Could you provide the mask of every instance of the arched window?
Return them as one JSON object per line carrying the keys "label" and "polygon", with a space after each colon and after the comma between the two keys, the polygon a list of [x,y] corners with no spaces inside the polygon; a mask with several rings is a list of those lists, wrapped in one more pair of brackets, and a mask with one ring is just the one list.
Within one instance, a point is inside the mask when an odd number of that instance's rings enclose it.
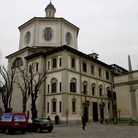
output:
{"label": "arched window", "polygon": [[68,32],[66,35],[66,44],[69,45],[71,44],[72,38],[71,34]]}
{"label": "arched window", "polygon": [[92,83],[92,95],[95,95],[95,83]]}
{"label": "arched window", "polygon": [[108,98],[112,98],[111,91],[109,87],[107,87],[106,91],[107,89],[107,96]]}
{"label": "arched window", "polygon": [[102,87],[102,85],[100,85],[99,88],[99,96],[103,96]]}
{"label": "arched window", "polygon": [[83,92],[84,94],[88,94],[87,89],[87,81],[84,81],[83,84]]}
{"label": "arched window", "polygon": [[72,92],[76,93],[76,81],[77,83],[76,78],[72,78],[70,82],[70,92]]}
{"label": "arched window", "polygon": [[52,78],[51,83],[51,93],[56,93],[57,91],[57,79],[56,78]]}
{"label": "arched window", "polygon": [[12,68],[14,68],[18,67],[23,66],[23,62],[21,58],[19,57],[15,59],[13,63]]}
{"label": "arched window", "polygon": [[25,37],[26,39],[26,44],[29,44],[31,37],[31,36],[30,32],[27,32]]}
{"label": "arched window", "polygon": [[54,96],[51,100],[52,100],[52,113],[56,113],[57,111],[57,100]]}

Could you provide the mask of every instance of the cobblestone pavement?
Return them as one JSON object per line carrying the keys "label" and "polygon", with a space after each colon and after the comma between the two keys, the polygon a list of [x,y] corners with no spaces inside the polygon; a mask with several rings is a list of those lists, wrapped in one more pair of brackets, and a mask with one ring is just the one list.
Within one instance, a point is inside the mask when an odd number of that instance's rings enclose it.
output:
{"label": "cobblestone pavement", "polygon": [[52,132],[50,133],[45,132],[39,133],[31,132],[27,132],[24,134],[17,133],[9,135],[3,134],[5,133],[0,132],[0,138],[55,138],[69,138],[67,137],[74,138],[138,138],[138,125],[134,125],[132,126],[127,124],[123,124],[119,125],[118,123],[117,125],[111,124],[113,125],[109,124],[91,123],[87,123],[86,126],[85,130],[82,130],[82,125],[80,124],[64,124],[54,125],[54,128]]}

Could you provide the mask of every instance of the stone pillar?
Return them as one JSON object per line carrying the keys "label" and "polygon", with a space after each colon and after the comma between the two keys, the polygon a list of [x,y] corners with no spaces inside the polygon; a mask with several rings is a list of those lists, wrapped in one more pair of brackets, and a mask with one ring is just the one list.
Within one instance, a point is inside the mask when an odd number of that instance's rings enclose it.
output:
{"label": "stone pillar", "polygon": [[132,119],[136,119],[137,117],[137,112],[136,101],[135,90],[132,85],[131,87],[130,85],[130,89],[131,103],[131,109],[132,115]]}
{"label": "stone pillar", "polygon": [[62,70],[62,93],[63,91],[62,98],[62,117],[66,117],[66,110],[70,111],[69,110],[69,108],[68,110],[69,106],[69,102],[68,99],[69,101],[68,95],[69,97],[68,93],[69,89],[68,74],[68,71],[64,70],[63,72]]}

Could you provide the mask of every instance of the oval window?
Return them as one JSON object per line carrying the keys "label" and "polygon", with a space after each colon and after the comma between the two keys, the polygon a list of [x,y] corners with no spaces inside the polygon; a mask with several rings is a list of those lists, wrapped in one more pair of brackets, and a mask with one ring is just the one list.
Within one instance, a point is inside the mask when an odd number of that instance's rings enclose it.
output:
{"label": "oval window", "polygon": [[50,41],[52,38],[52,34],[51,29],[50,31],[49,29],[44,32],[44,37],[46,41]]}

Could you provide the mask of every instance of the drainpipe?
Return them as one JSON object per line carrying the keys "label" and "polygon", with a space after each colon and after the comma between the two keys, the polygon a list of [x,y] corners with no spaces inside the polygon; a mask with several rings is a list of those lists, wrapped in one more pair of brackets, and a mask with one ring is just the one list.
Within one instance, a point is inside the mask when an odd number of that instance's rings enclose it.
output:
{"label": "drainpipe", "polygon": [[60,35],[61,39],[60,37],[61,42],[60,42],[62,47],[63,43],[62,42],[62,29],[63,21],[61,21],[61,37]]}
{"label": "drainpipe", "polygon": [[35,41],[36,29],[36,21],[35,19],[35,23],[34,32],[34,41],[33,46],[35,46]]}
{"label": "drainpipe", "polygon": [[[42,113],[42,117],[44,117],[45,105],[46,101],[45,103],[46,90],[46,82],[45,84],[46,80],[45,79],[44,84],[44,93],[43,102]],[[44,63],[45,61],[44,66],[44,73],[46,70],[46,57],[44,57]],[[46,73],[46,75],[47,75],[47,74]]]}
{"label": "drainpipe", "polygon": [[82,108],[82,81],[81,68],[81,56],[79,56],[79,64],[80,68],[79,66],[80,70],[80,86],[81,98],[81,110]]}

